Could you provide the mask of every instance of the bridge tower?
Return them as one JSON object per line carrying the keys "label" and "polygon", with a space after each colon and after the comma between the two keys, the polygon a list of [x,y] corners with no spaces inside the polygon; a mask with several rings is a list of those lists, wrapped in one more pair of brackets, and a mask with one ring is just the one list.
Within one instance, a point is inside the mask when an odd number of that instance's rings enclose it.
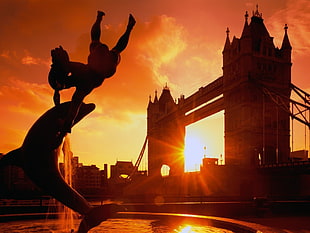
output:
{"label": "bridge tower", "polygon": [[[225,158],[226,164],[232,164],[255,165],[259,163],[264,164],[282,162],[288,161],[290,150],[290,145],[289,141],[290,133],[289,113],[289,108],[291,73],[291,46],[288,37],[286,24],[282,45],[280,49],[275,47],[273,39],[269,34],[264,24],[262,16],[257,7],[251,18],[251,22],[248,24],[248,13],[245,14],[245,22],[242,34],[240,38],[234,37],[230,42],[229,33],[229,29],[227,29],[227,35],[223,53],[223,89],[225,116]],[[271,90],[282,97],[282,105],[284,109],[275,104],[271,97],[265,94]]]}
{"label": "bridge tower", "polygon": [[185,126],[182,122],[183,117],[178,116],[177,105],[171,95],[169,88],[165,86],[159,99],[156,92],[153,103],[150,98],[147,110],[147,126],[148,148],[148,175],[151,177],[159,177],[163,165],[169,166],[170,170],[169,175],[181,175],[184,171],[184,157],[183,153],[185,132]]}

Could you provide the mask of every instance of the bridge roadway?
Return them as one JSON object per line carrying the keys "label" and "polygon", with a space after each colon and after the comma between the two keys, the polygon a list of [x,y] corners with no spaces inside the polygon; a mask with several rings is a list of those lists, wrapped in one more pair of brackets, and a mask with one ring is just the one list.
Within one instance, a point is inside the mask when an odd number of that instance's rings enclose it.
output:
{"label": "bridge roadway", "polygon": [[310,161],[308,160],[306,161],[299,161],[283,163],[267,164],[260,165],[259,168],[261,170],[268,173],[269,172],[277,174],[281,173],[285,173],[289,174],[293,173],[304,174],[310,174]]}
{"label": "bridge roadway", "polygon": [[199,88],[199,90],[190,96],[185,99],[183,98],[179,98],[178,106],[176,110],[169,113],[158,120],[158,123],[165,122],[174,121],[177,119],[181,122],[186,126],[191,124],[199,120],[203,119],[220,111],[224,110],[223,87],[223,77],[220,77],[204,87]]}

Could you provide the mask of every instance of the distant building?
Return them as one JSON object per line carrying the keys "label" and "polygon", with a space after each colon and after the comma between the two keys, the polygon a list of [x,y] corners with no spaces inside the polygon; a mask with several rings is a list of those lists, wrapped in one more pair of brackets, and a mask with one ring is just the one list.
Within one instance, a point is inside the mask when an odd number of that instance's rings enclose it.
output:
{"label": "distant building", "polygon": [[101,186],[105,186],[107,185],[108,177],[108,164],[104,164],[104,169],[100,171]]}
{"label": "distant building", "polygon": [[[108,185],[107,182],[107,166],[105,163],[105,170],[101,171],[99,169],[96,165],[84,166],[81,162],[80,164],[77,156],[72,157],[72,186],[79,191],[85,194],[97,194],[101,190],[107,190]],[[40,190],[27,176],[24,172],[22,168],[15,166],[10,165],[0,169],[0,196],[15,196],[38,195],[42,194]],[[62,175],[64,176],[64,164],[59,162],[59,168]]]}
{"label": "distant building", "polygon": [[300,150],[296,151],[292,151],[290,154],[290,160],[293,161],[307,161],[309,160],[308,155],[308,151],[306,150]]}
{"label": "distant building", "polygon": [[21,168],[16,166],[10,165],[7,166],[0,169],[0,195],[4,196],[9,195],[13,195],[16,197],[23,195],[29,196],[30,195],[35,194],[39,194],[40,193],[40,189],[31,181]]}
{"label": "distant building", "polygon": [[95,192],[96,190],[101,188],[101,176],[99,168],[95,165],[92,165],[88,166],[81,166],[77,168],[76,173],[76,189],[83,192],[83,193],[88,192]]}
{"label": "distant building", "polygon": [[117,161],[115,165],[111,165],[111,174],[110,179],[126,178],[131,175],[131,174],[134,170],[134,166],[132,162],[126,161]]}

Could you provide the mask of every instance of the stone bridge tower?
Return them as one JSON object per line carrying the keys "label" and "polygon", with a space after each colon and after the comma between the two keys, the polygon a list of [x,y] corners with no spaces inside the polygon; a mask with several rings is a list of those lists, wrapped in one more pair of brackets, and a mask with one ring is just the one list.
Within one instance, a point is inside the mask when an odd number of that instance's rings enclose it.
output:
{"label": "stone bridge tower", "polygon": [[177,105],[171,95],[169,88],[166,86],[163,90],[159,100],[156,93],[153,102],[150,99],[147,111],[147,124],[148,146],[148,168],[149,176],[155,176],[157,177],[161,175],[160,173],[162,165],[166,165],[170,167],[170,171],[169,175],[181,175],[184,171],[184,157],[183,153],[185,132],[185,126],[182,122],[184,117],[178,116]]}
{"label": "stone bridge tower", "polygon": [[262,14],[256,9],[251,18],[251,23],[248,22],[248,14],[245,15],[245,22],[242,34],[240,38],[235,37],[230,41],[228,28],[223,53],[223,76],[217,79],[204,87],[200,87],[197,92],[186,98],[182,95],[178,103],[173,100],[169,88],[165,87],[159,99],[155,96],[153,103],[150,99],[147,111],[148,116],[147,123],[148,145],[148,168],[150,176],[160,176],[161,166],[167,164],[170,168],[170,175],[178,175],[184,172],[184,159],[183,150],[184,146],[185,126],[207,117],[217,112],[224,110],[225,164],[230,165],[243,165],[247,167],[255,166],[259,164],[268,164],[284,162],[288,161],[290,153],[290,121],[291,59],[291,47],[287,32],[288,26],[284,27],[284,37],[280,48],[275,47],[273,40],[263,22]]}
{"label": "stone bridge tower", "polygon": [[[223,86],[225,117],[225,152],[226,164],[234,164],[255,165],[259,163],[267,164],[288,161],[290,150],[289,136],[290,138],[289,107],[291,77],[291,47],[287,33],[287,26],[285,25],[285,33],[281,48],[276,48],[273,42],[273,37],[270,36],[263,22],[262,14],[256,9],[251,18],[251,22],[248,24],[248,12],[245,16],[245,22],[242,34],[240,38],[234,37],[230,42],[229,35],[229,31],[227,28],[227,37],[223,52]],[[281,107],[276,103],[280,97]]]}

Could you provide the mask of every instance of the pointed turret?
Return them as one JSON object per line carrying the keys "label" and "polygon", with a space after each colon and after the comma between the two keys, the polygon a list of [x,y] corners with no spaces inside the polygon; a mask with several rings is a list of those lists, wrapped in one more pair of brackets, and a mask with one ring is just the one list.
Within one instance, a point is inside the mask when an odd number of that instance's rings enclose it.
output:
{"label": "pointed turret", "polygon": [[147,108],[148,111],[150,111],[153,105],[152,98],[151,100],[151,95],[149,95],[149,100]]}
{"label": "pointed turret", "polygon": [[252,44],[251,29],[248,22],[248,18],[249,16],[247,10],[244,16],[245,16],[245,21],[241,37],[240,38],[240,42],[241,52],[244,53],[251,53],[252,49]]}
{"label": "pointed turret", "polygon": [[262,12],[261,14],[258,10],[258,3],[256,6],[256,11],[254,12],[253,10],[253,17],[256,16],[254,17],[262,18]]}
{"label": "pointed turret", "polygon": [[223,53],[226,49],[227,51],[230,47],[230,43],[231,45],[230,41],[229,36],[230,31],[228,27],[227,26],[226,35],[226,39],[224,47],[224,50]]}
{"label": "pointed turret", "polygon": [[166,83],[166,86],[164,87],[161,95],[158,102],[159,102],[159,108],[160,112],[167,113],[173,110],[174,110],[176,104],[175,103],[170,92],[170,90]]}
{"label": "pointed turret", "polygon": [[247,11],[246,10],[245,17],[245,23],[243,28],[243,32],[242,33],[241,38],[248,37],[250,36],[250,30],[248,22],[248,16],[249,16]]}
{"label": "pointed turret", "polygon": [[230,58],[231,43],[230,41],[229,34],[230,32],[228,27],[227,26],[226,35],[226,39],[223,51],[222,50],[223,58],[223,64],[226,64]]}
{"label": "pointed turret", "polygon": [[158,102],[157,91],[155,91],[155,95],[153,103],[152,100],[151,96],[150,94],[149,99],[148,108],[147,106],[148,111],[154,111],[152,112],[157,111],[158,111]]}
{"label": "pointed turret", "polygon": [[152,102],[151,99],[151,95],[149,95],[149,106]]}
{"label": "pointed turret", "polygon": [[292,49],[288,36],[287,32],[288,28],[287,24],[286,23],[284,28],[285,32],[281,48],[281,50],[287,49],[291,50]]}
{"label": "pointed turret", "polygon": [[280,51],[282,52],[282,57],[288,61],[289,62],[291,62],[291,53],[292,47],[289,40],[287,32],[288,28],[287,24],[286,23],[284,28],[285,32],[282,44]]}
{"label": "pointed turret", "polygon": [[264,42],[270,41],[267,43],[272,43],[272,39],[270,36],[268,31],[265,26],[263,20],[262,15],[263,14],[258,11],[258,5],[256,5],[256,9],[255,13],[253,10],[253,16],[252,16],[250,25],[249,25],[251,33],[253,50],[257,52],[260,52],[262,44],[261,45],[262,41],[266,41]]}
{"label": "pointed turret", "polygon": [[157,103],[158,102],[157,91],[157,89],[155,92],[154,103]]}

